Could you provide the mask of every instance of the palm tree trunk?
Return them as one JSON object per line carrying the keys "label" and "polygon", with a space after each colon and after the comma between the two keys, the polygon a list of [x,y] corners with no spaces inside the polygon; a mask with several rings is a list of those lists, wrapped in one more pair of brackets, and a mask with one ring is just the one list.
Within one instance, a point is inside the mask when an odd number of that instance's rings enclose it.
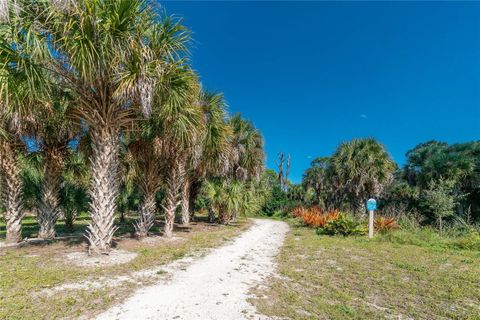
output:
{"label": "palm tree trunk", "polygon": [[5,209],[4,216],[6,227],[6,242],[11,243],[20,242],[22,238],[21,231],[21,222],[24,215],[22,203],[22,181],[20,173],[20,169],[18,163],[18,157],[11,144],[7,141],[2,140],[0,143],[0,147],[2,152],[1,157],[2,185],[2,198]]}
{"label": "palm tree trunk", "polygon": [[64,210],[65,218],[65,229],[66,227],[67,231],[72,232],[74,231],[74,223],[76,219],[78,213],[77,213],[76,209],[66,209]]}
{"label": "palm tree trunk", "polygon": [[182,212],[182,219],[181,221],[182,225],[188,225],[190,221],[190,188],[191,184],[188,178],[184,181],[182,188],[182,200],[181,204]]}
{"label": "palm tree trunk", "polygon": [[173,233],[173,226],[175,218],[175,213],[176,209],[180,203],[178,200],[180,196],[180,190],[184,174],[184,168],[181,161],[177,160],[171,169],[170,175],[167,179],[166,184],[166,188],[165,203],[163,207],[165,211],[165,217],[164,236],[168,238],[172,237]]}
{"label": "palm tree trunk", "polygon": [[232,216],[227,210],[221,209],[219,212],[219,221],[221,224],[228,225],[231,220],[231,216]]}
{"label": "palm tree trunk", "polygon": [[215,216],[216,216],[214,211],[210,209],[209,211],[208,209],[208,220],[211,224],[212,223],[215,221]]}
{"label": "palm tree trunk", "polygon": [[59,199],[58,192],[60,184],[60,177],[62,166],[62,154],[57,150],[48,150],[45,154],[44,175],[44,179],[41,192],[41,202],[38,215],[38,221],[40,229],[38,237],[42,239],[53,239],[55,236],[55,226],[60,214]]}
{"label": "palm tree trunk", "polygon": [[195,203],[201,190],[202,183],[198,180],[194,180],[194,181],[190,183],[189,198],[190,222],[195,220]]}
{"label": "palm tree trunk", "polygon": [[155,196],[155,192],[149,192],[143,196],[144,198],[139,210],[139,218],[134,225],[136,231],[135,233],[137,237],[141,238],[147,236],[149,231],[153,225],[155,220],[156,206]]}
{"label": "palm tree trunk", "polygon": [[91,134],[92,144],[92,154],[91,158],[92,172],[92,183],[89,192],[90,198],[91,222],[88,227],[86,236],[89,242],[89,252],[97,254],[100,253],[108,253],[111,247],[113,235],[117,228],[114,226],[114,222],[116,207],[116,202],[119,192],[118,162],[119,146],[119,139],[117,131],[106,128],[102,130],[92,130]]}
{"label": "palm tree trunk", "polygon": [[38,215],[38,221],[40,228],[39,232],[38,237],[42,239],[53,239],[55,236],[55,225],[57,220],[59,216],[59,201],[57,192],[59,184],[59,178],[50,176],[48,177],[46,176],[42,187],[41,196],[41,200],[40,209]]}

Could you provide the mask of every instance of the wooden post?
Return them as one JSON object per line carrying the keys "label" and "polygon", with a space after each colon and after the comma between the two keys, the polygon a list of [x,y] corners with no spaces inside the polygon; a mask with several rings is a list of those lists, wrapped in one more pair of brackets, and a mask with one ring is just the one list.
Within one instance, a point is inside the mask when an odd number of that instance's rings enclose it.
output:
{"label": "wooden post", "polygon": [[374,232],[374,210],[369,210],[369,225],[368,236],[369,238],[373,238]]}

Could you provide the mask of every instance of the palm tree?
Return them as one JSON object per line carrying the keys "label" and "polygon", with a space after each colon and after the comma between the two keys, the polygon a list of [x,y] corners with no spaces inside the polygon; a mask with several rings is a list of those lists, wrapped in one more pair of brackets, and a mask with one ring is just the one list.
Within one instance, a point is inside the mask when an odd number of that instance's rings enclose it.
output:
{"label": "palm tree", "polygon": [[263,146],[263,139],[261,134],[254,126],[251,122],[243,119],[238,113],[230,119],[228,123],[232,129],[233,135],[231,141],[231,149],[229,161],[229,177],[236,178],[242,180],[246,180],[250,179],[259,180],[260,176],[264,169],[264,160],[265,158]]}
{"label": "palm tree", "polygon": [[239,215],[246,216],[251,213],[258,212],[264,203],[267,196],[268,192],[261,183],[250,181],[219,179],[206,180],[203,190],[204,195],[208,200],[209,206],[209,210],[218,216],[219,223],[226,224],[236,220]]}
{"label": "palm tree", "polygon": [[382,145],[372,138],[367,139],[355,139],[349,142],[343,143],[338,147],[331,160],[331,167],[334,178],[338,183],[336,189],[337,192],[346,196],[353,208],[361,214],[364,210],[364,204],[367,198],[380,195],[393,179],[393,175],[396,165]]}
{"label": "palm tree", "polygon": [[127,152],[125,159],[129,164],[130,173],[126,175],[131,175],[134,182],[139,188],[142,193],[142,198],[139,209],[139,218],[134,225],[137,237],[141,238],[147,236],[149,231],[154,224],[156,212],[156,195],[162,185],[161,182],[162,175],[160,160],[157,156],[154,149],[153,143],[150,138],[142,137],[140,139],[132,141],[128,146]]}
{"label": "palm tree", "polygon": [[38,221],[40,228],[38,237],[42,239],[53,239],[55,235],[55,224],[61,213],[59,195],[59,191],[62,180],[62,175],[65,165],[65,158],[69,155],[68,144],[75,136],[75,125],[69,121],[66,116],[67,112],[67,104],[65,100],[61,98],[60,101],[55,101],[52,106],[41,113],[37,118],[34,128],[34,133],[36,136],[39,148],[38,152],[42,155],[43,161],[42,171],[43,175],[43,179],[40,194],[40,203],[38,215]]}
{"label": "palm tree", "polygon": [[241,181],[233,180],[221,180],[213,181],[214,180],[205,182],[204,193],[209,202],[210,207],[209,209],[217,216],[220,223],[227,224],[233,219],[240,210],[242,204],[245,188],[244,190],[244,185]]}
{"label": "palm tree", "polygon": [[89,202],[87,191],[90,178],[90,171],[84,154],[77,145],[75,148],[71,148],[66,156],[64,163],[64,168],[61,181],[59,196],[60,207],[65,219],[65,226],[67,230],[74,231],[74,223],[79,213],[83,211],[87,211]]}
{"label": "palm tree", "polygon": [[320,157],[315,159],[311,162],[311,166],[305,172],[302,179],[302,186],[305,192],[310,188],[314,190],[315,196],[315,203],[321,202],[324,206],[329,207],[329,202],[330,194],[332,194],[331,185],[331,181],[329,173],[331,158],[327,157]]}
{"label": "palm tree", "polygon": [[[0,23],[0,164],[2,199],[3,205],[5,209],[4,216],[7,231],[6,238],[7,242],[17,242],[21,240],[21,222],[24,215],[22,199],[23,183],[21,177],[20,159],[22,154],[25,154],[26,147],[22,139],[28,131],[27,122],[34,122],[30,111],[36,107],[45,105],[41,102],[45,98],[44,91],[40,87],[47,88],[49,84],[44,82],[44,71],[37,65],[30,63],[29,56],[39,57],[39,53],[34,50],[31,40],[35,40],[34,33],[30,33],[28,28],[20,32],[16,29],[17,14],[16,10],[7,10],[6,4],[3,2]],[[26,43],[22,46],[15,46],[11,44],[18,40]],[[32,90],[38,86],[39,90]]]}
{"label": "palm tree", "polygon": [[220,163],[223,164],[224,176],[221,182],[216,182],[210,181],[205,185],[204,192],[210,203],[210,220],[213,220],[214,214],[218,215],[220,223],[228,223],[236,218],[240,214],[245,214],[259,209],[263,198],[259,192],[256,192],[255,187],[258,183],[264,168],[264,162],[263,139],[259,131],[255,128],[251,122],[242,119],[240,115],[234,115],[227,123],[230,128],[231,132],[227,135],[229,147],[225,149],[226,152],[220,158],[228,158]]}
{"label": "palm tree", "polygon": [[[26,6],[20,6],[22,15],[11,14],[9,19],[20,31],[30,26],[32,21],[36,21],[32,35],[35,41],[30,42],[38,54],[32,57],[32,61],[50,71],[61,86],[71,90],[75,100],[72,116],[78,121],[86,124],[90,131],[92,153],[90,159],[92,166],[92,180],[89,192],[91,201],[90,212],[92,219],[87,231],[90,252],[100,253],[109,251],[115,230],[114,217],[119,187],[118,167],[119,163],[119,137],[121,132],[128,129],[134,118],[133,108],[139,107],[145,116],[150,116],[152,91],[156,82],[168,64],[184,51],[188,35],[183,27],[168,17],[160,22],[149,6],[140,0],[82,0],[76,3],[72,2],[59,6],[57,1],[32,3]],[[26,43],[17,38],[19,42],[9,45],[10,51],[21,47]]]}
{"label": "palm tree", "polygon": [[228,166],[227,160],[230,149],[229,141],[231,137],[231,129],[226,121],[226,108],[224,99],[222,94],[214,93],[203,91],[200,96],[200,103],[204,125],[199,128],[203,129],[199,134],[201,138],[198,144],[199,152],[199,157],[198,161],[190,161],[190,166],[187,171],[182,188],[181,210],[181,221],[183,225],[189,225],[191,214],[191,205],[195,200],[201,188],[202,182],[209,176],[221,176],[226,173]]}
{"label": "palm tree", "polygon": [[176,210],[181,201],[181,188],[184,183],[187,168],[198,159],[198,151],[197,142],[201,139],[198,133],[202,131],[201,110],[198,104],[200,88],[197,76],[187,66],[179,65],[168,71],[161,86],[158,90],[154,99],[153,120],[153,126],[157,132],[154,142],[155,153],[163,161],[165,180],[165,196],[162,206],[165,212],[165,221],[164,234],[167,238],[172,236],[173,226]]}
{"label": "palm tree", "polygon": [[19,164],[19,157],[23,144],[13,135],[5,135],[5,131],[0,140],[0,148],[1,154],[0,163],[2,202],[5,209],[4,214],[4,218],[6,225],[6,242],[18,242],[22,240],[21,231],[21,222],[24,216],[22,200],[22,186],[21,172]]}

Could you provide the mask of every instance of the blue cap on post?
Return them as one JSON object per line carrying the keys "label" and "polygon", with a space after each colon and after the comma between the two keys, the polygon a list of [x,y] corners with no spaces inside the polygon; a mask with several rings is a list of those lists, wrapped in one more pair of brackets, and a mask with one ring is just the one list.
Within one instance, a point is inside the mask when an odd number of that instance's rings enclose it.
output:
{"label": "blue cap on post", "polygon": [[375,211],[377,208],[377,201],[374,199],[369,199],[366,204],[368,212],[369,211]]}

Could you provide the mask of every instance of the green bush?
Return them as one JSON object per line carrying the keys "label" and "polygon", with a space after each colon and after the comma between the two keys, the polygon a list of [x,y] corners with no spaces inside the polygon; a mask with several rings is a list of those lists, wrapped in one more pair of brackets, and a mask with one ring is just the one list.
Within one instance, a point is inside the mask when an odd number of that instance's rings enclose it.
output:
{"label": "green bush", "polygon": [[366,234],[367,230],[366,226],[361,223],[361,221],[345,213],[341,213],[338,218],[333,220],[329,222],[322,228],[317,228],[317,234],[338,235],[346,236],[355,235],[362,235]]}
{"label": "green bush", "polygon": [[271,191],[271,195],[262,207],[262,211],[264,215],[269,216],[273,216],[274,214],[278,214],[278,211],[287,211],[286,208],[290,201],[288,198],[286,193],[281,190],[279,186],[273,186]]}

